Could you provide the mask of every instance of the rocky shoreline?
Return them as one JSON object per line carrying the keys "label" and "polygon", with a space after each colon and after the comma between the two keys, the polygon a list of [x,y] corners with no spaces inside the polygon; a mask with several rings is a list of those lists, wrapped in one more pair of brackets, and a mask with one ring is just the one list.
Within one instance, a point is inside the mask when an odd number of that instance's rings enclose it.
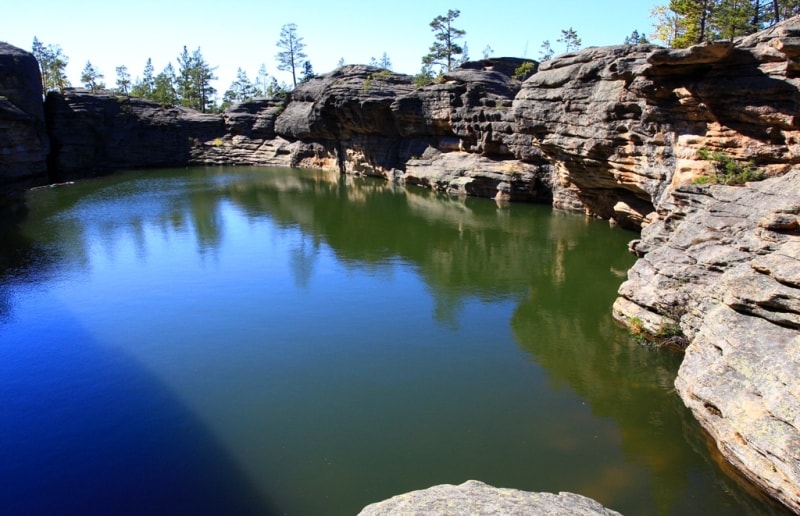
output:
{"label": "rocky shoreline", "polygon": [[[298,86],[286,99],[256,99],[219,114],[204,114],[127,97],[74,90],[42,97],[37,65],[31,54],[0,42],[0,189],[8,195],[34,186],[108,173],[118,169],[196,165],[268,165],[314,167],[375,176],[452,193],[515,201],[541,202],[607,219],[643,232],[630,248],[639,258],[619,291],[613,314],[620,322],[652,336],[689,344],[675,385],[680,396],[715,441],[723,456],[749,479],[794,511],[800,512],[800,264],[800,18],[793,18],[745,39],[674,50],[648,45],[589,48],[542,63],[524,83],[511,78],[522,60],[508,58],[477,61],[444,75],[442,82],[416,89],[411,77],[366,66],[347,66]],[[693,184],[715,173],[707,152],[717,152],[738,163],[750,162],[770,178],[742,186]]]}

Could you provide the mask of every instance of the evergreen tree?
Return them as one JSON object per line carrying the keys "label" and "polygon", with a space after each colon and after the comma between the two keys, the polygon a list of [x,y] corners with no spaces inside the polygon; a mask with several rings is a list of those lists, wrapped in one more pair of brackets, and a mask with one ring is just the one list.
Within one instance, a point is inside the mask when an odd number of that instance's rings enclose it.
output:
{"label": "evergreen tree", "polygon": [[186,46],[184,46],[182,52],[177,58],[178,68],[178,72],[175,78],[175,88],[179,102],[182,106],[189,107],[198,107],[197,99],[198,97],[193,78],[193,72],[194,64]]}
{"label": "evergreen tree", "polygon": [[176,87],[176,76],[174,68],[170,62],[162,72],[157,75],[153,81],[153,90],[148,98],[163,105],[177,105],[179,97]]}
{"label": "evergreen tree", "polygon": [[46,46],[34,37],[32,48],[32,52],[39,64],[42,81],[43,93],[50,91],[61,91],[70,86],[69,81],[66,76],[66,67],[68,63],[68,59],[63,53],[59,45],[50,45]]}
{"label": "evergreen tree", "polygon": [[99,89],[104,89],[105,85],[102,81],[104,75],[94,68],[90,61],[87,61],[80,78],[85,87],[95,93]]}
{"label": "evergreen tree", "polygon": [[638,30],[634,30],[631,35],[626,37],[624,41],[624,45],[631,45],[646,44],[650,42],[645,35],[638,32]]}
{"label": "evergreen tree", "polygon": [[255,96],[260,97],[268,97],[268,90],[270,83],[270,77],[267,71],[265,64],[262,63],[258,71],[254,84]]}
{"label": "evergreen tree", "polygon": [[297,35],[297,27],[295,23],[290,23],[283,26],[281,30],[279,39],[276,45],[280,50],[275,57],[278,63],[278,70],[291,72],[294,87],[297,87],[297,82],[296,71],[307,57],[303,51],[305,47],[302,38]]}
{"label": "evergreen tree", "polygon": [[122,94],[127,95],[129,94],[131,86],[131,80],[130,75],[126,66],[123,65],[116,67],[117,80],[116,81],[118,91]]}
{"label": "evergreen tree", "polygon": [[552,59],[554,55],[554,52],[552,48],[549,40],[544,40],[540,46],[540,50],[539,61],[542,62],[548,61]]}
{"label": "evergreen tree", "polygon": [[371,57],[368,65],[373,67],[380,68],[387,70],[392,70],[392,64],[390,59],[385,51],[384,52],[380,59],[374,58],[376,57]]}
{"label": "evergreen tree", "polygon": [[416,87],[422,87],[428,85],[432,83],[434,79],[434,74],[431,65],[425,63],[424,59],[420,72],[413,77],[413,81]]}
{"label": "evergreen tree", "polygon": [[214,111],[216,101],[216,94],[217,90],[211,85],[211,81],[218,79],[214,74],[215,67],[212,68],[204,59],[198,46],[192,57],[195,68],[194,73],[196,88],[199,94],[198,99],[201,112]]}
{"label": "evergreen tree", "polygon": [[143,77],[141,81],[137,80],[132,88],[131,93],[134,96],[148,99],[152,98],[153,92],[155,88],[155,82],[154,69],[151,58],[148,58],[143,73]]}
{"label": "evergreen tree", "polygon": [[343,57],[339,57],[341,58],[338,60],[336,68],[340,68],[346,65],[345,61]]}
{"label": "evergreen tree", "polygon": [[465,49],[457,42],[465,36],[466,32],[453,26],[453,22],[460,16],[460,10],[449,10],[446,16],[439,15],[430,22],[430,26],[435,35],[435,40],[429,49],[429,53],[422,58],[423,68],[435,66],[440,66],[442,70],[449,71],[460,62],[457,56],[462,56]]}
{"label": "evergreen tree", "polygon": [[217,68],[213,68],[204,60],[199,46],[191,55],[185,45],[177,60],[179,68],[176,78],[176,88],[179,102],[183,106],[204,112],[214,108],[216,89],[211,86],[211,81],[217,79],[212,72]]}
{"label": "evergreen tree", "polygon": [[313,70],[313,68],[310,61],[306,60],[303,64],[301,74],[300,83],[304,83],[313,78],[317,76],[316,75]]}
{"label": "evergreen tree", "polygon": [[256,96],[257,92],[256,88],[247,75],[241,68],[238,68],[236,78],[228,90],[224,93],[223,98],[222,109],[226,108],[232,104],[247,101],[252,99]]}
{"label": "evergreen tree", "polygon": [[379,61],[378,62],[378,67],[379,67],[386,70],[392,70],[392,63],[387,53],[384,51]]}
{"label": "evergreen tree", "polygon": [[288,86],[283,83],[279,84],[276,78],[272,76],[269,86],[267,90],[267,97],[273,98],[280,97],[285,97],[288,91]]}
{"label": "evergreen tree", "polygon": [[566,52],[572,52],[580,49],[582,42],[574,28],[570,27],[569,29],[565,30],[561,30],[561,37],[556,41],[565,45]]}
{"label": "evergreen tree", "polygon": [[722,39],[732,39],[738,36],[755,32],[759,28],[753,24],[761,19],[761,15],[760,2],[754,2],[750,0],[720,0],[714,8],[711,18],[715,36]]}
{"label": "evergreen tree", "polygon": [[651,11],[651,15],[656,19],[655,31],[651,36],[669,46],[678,47],[686,47],[694,44],[722,39],[731,39],[762,30],[785,18],[800,13],[800,0],[670,0],[667,5],[658,6]]}
{"label": "evergreen tree", "polygon": [[483,51],[482,52],[483,59],[487,59],[493,54],[493,50],[491,46],[487,44]]}
{"label": "evergreen tree", "polygon": [[458,63],[458,67],[466,63],[470,60],[469,52],[467,42],[465,42],[463,46],[463,49],[461,57]]}
{"label": "evergreen tree", "polygon": [[681,48],[707,41],[714,41],[715,35],[709,23],[711,15],[715,6],[715,0],[670,0],[669,9],[677,14],[679,21],[677,34],[673,42],[673,46]]}

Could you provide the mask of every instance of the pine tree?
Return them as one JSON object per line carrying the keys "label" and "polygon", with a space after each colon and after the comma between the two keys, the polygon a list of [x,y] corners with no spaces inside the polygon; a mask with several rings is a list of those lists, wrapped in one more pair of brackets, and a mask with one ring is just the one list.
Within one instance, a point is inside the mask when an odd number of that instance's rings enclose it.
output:
{"label": "pine tree", "polygon": [[199,46],[191,55],[185,45],[182,52],[178,57],[178,73],[176,79],[176,86],[178,98],[181,105],[204,112],[214,108],[216,89],[211,86],[211,81],[216,79],[213,72],[216,68],[210,67],[203,57]]}
{"label": "pine tree", "polygon": [[170,62],[162,72],[157,75],[153,81],[153,90],[148,98],[163,105],[174,105],[178,103],[179,97],[176,87],[176,76],[174,68]]}
{"label": "pine tree", "polygon": [[60,46],[51,44],[46,46],[34,37],[32,48],[32,52],[39,64],[42,81],[43,93],[50,91],[62,91],[71,85],[66,76],[66,67],[68,63],[68,58],[64,55]]}
{"label": "pine tree", "polygon": [[638,30],[634,30],[631,35],[626,37],[624,41],[624,45],[634,45],[645,44],[649,43],[647,38],[644,34],[640,34]]}
{"label": "pine tree", "polygon": [[317,76],[314,72],[312,65],[310,61],[307,60],[303,63],[300,80],[300,83],[304,83]]}
{"label": "pine tree", "polygon": [[378,66],[383,69],[386,70],[392,70],[392,63],[387,53],[384,51],[379,61],[378,62]]}
{"label": "pine tree", "polygon": [[152,98],[153,92],[155,88],[155,82],[154,69],[151,58],[148,58],[143,73],[143,78],[135,82],[131,90],[131,94],[134,96],[148,99]]}
{"label": "pine tree", "polygon": [[222,108],[224,109],[228,106],[234,103],[244,102],[250,100],[256,96],[257,90],[244,71],[240,67],[237,70],[236,78],[229,88],[224,94]]}
{"label": "pine tree", "polygon": [[458,64],[459,60],[458,56],[462,55],[464,51],[463,47],[457,42],[465,36],[466,32],[453,26],[453,22],[460,16],[460,10],[449,10],[446,16],[438,16],[430,22],[430,26],[435,35],[435,40],[429,49],[429,53],[422,57],[423,69],[435,66],[440,66],[443,71],[450,71]]}
{"label": "pine tree", "polygon": [[552,48],[549,40],[546,40],[541,43],[539,61],[543,62],[551,60],[554,56],[554,52]]}
{"label": "pine tree", "polygon": [[556,41],[565,45],[566,52],[572,52],[581,48],[582,42],[574,28],[570,27],[569,29],[565,30],[561,30],[561,37]]}
{"label": "pine tree", "polygon": [[124,95],[128,95],[130,91],[131,83],[130,73],[128,71],[127,67],[123,65],[116,67],[117,81],[116,79],[117,88],[120,93]]}
{"label": "pine tree", "polygon": [[296,71],[307,57],[303,51],[305,47],[302,38],[297,35],[297,27],[295,23],[290,23],[283,26],[281,30],[279,39],[276,45],[280,50],[275,56],[278,63],[278,70],[291,72],[294,87],[297,87],[297,82]]}
{"label": "pine tree", "polygon": [[262,63],[258,71],[254,84],[255,96],[262,97],[268,97],[268,90],[270,82],[270,77],[267,71],[265,64]]}
{"label": "pine tree", "polygon": [[685,47],[703,42],[708,42],[720,39],[731,39],[762,30],[785,18],[800,13],[800,0],[671,0],[667,5],[658,6],[651,11],[651,15],[656,19],[655,30],[652,37],[670,46],[677,47]]}
{"label": "pine tree", "polygon": [[94,68],[90,61],[87,61],[80,78],[85,87],[95,93],[99,89],[105,88],[105,85],[102,81],[104,75]]}

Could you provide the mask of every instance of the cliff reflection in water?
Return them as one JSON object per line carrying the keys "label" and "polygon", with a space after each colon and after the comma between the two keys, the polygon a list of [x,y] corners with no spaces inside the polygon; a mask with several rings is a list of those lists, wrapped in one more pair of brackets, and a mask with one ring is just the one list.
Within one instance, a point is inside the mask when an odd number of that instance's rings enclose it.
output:
{"label": "cliff reflection in water", "polygon": [[[486,482],[532,490],[576,490],[626,512],[694,512],[697,509],[751,503],[745,496],[736,501],[730,493],[736,491],[715,467],[707,463],[707,451],[683,435],[698,435],[697,428],[671,390],[678,363],[677,356],[636,348],[609,315],[611,302],[632,257],[624,249],[634,235],[584,217],[551,212],[549,206],[503,205],[480,199],[458,199],[379,181],[322,172],[252,168],[245,169],[191,169],[126,174],[31,194],[31,209],[38,213],[27,225],[17,256],[8,260],[4,284],[19,285],[67,270],[90,277],[93,260],[99,253],[106,262],[129,260],[128,241],[137,260],[144,264],[157,257],[168,270],[141,280],[182,282],[192,295],[219,295],[222,301],[246,294],[262,306],[214,308],[201,300],[181,300],[194,317],[222,317],[228,310],[236,314],[220,334],[237,333],[245,348],[239,358],[216,356],[214,346],[192,342],[191,354],[210,353],[205,357],[212,366],[233,373],[241,383],[230,389],[237,393],[234,406],[221,393],[226,387],[198,391],[193,411],[216,405],[228,419],[215,428],[215,435],[295,435],[299,430],[282,427],[268,416],[286,410],[284,397],[302,413],[291,417],[301,421],[312,418],[312,410],[331,411],[331,407],[359,406],[347,423],[328,424],[365,432],[357,443],[335,440],[332,447],[368,457],[335,475],[336,495],[347,498],[348,510],[426,483],[459,482],[458,475],[479,475]],[[351,345],[354,357],[333,356],[334,370],[313,369],[314,377],[301,375],[306,370],[290,361],[276,359],[282,340],[291,340],[295,331],[247,337],[248,329],[239,327],[256,320],[253,332],[266,332],[272,319],[284,313],[267,304],[276,300],[263,293],[283,287],[272,273],[255,270],[254,284],[224,294],[219,284],[233,280],[214,269],[228,241],[258,226],[257,239],[277,238],[273,227],[289,238],[288,253],[276,252],[298,289],[313,289],[316,280],[340,264],[347,272],[381,275],[414,272],[432,299],[431,314],[437,325],[455,333],[462,326],[475,333],[483,323],[497,333],[497,349],[490,333],[481,343],[464,343],[464,357],[453,354],[448,343],[414,347],[415,342],[394,344],[410,346],[411,353],[428,353],[417,360],[441,361],[463,375],[450,383],[442,383],[433,365],[429,371],[409,358],[407,366],[420,375],[399,385],[377,382],[371,365],[358,357],[368,352]],[[239,464],[267,492],[285,494],[321,471],[299,469],[293,447],[313,448],[307,441],[277,451],[262,443],[242,447],[243,439],[222,439]],[[409,394],[408,406],[389,410],[382,420],[375,414],[398,391],[414,391],[431,403],[434,395],[450,404],[455,397],[465,397],[463,408],[434,404],[426,413],[431,420],[397,427],[392,411],[417,415],[414,405],[422,402]],[[542,401],[518,386],[537,385],[536,368],[517,369],[505,362],[521,354],[511,345],[511,355],[502,340],[509,334],[541,368],[552,392],[568,392]],[[308,402],[304,396],[317,386],[331,387],[320,379],[349,376],[365,384],[364,392],[342,399]],[[204,383],[188,368],[184,378],[171,368],[179,359],[171,357],[155,367],[174,389]],[[399,315],[428,302],[390,290],[377,294]],[[193,282],[197,279],[182,276],[182,261],[199,257],[213,284],[200,291]],[[410,448],[391,467],[381,468],[371,459],[408,439]],[[253,240],[249,254],[234,260],[238,268],[250,263],[273,265],[263,253],[273,249]],[[505,375],[521,379],[508,391],[473,378],[498,365],[505,369],[486,374],[483,381],[496,381]],[[360,307],[342,300],[333,310],[351,324],[361,317]],[[287,394],[279,389],[300,377],[311,382],[304,392]],[[590,407],[590,412],[572,407],[560,411],[558,403],[574,403],[574,393]],[[194,246],[196,254],[174,256],[172,243]],[[393,366],[404,356],[367,354],[376,363],[387,361]],[[253,461],[274,462],[285,484]],[[425,446],[453,448],[432,460]],[[305,318],[318,313],[302,314],[301,322],[321,325],[336,320],[326,313],[324,323]],[[359,321],[361,334],[369,324],[390,325],[391,321]],[[25,260],[45,260],[26,274]],[[253,384],[264,390],[253,395],[241,392]],[[347,277],[330,288],[350,289]],[[467,357],[484,357],[484,363],[467,364]],[[369,434],[370,428],[384,428],[386,436]],[[386,477],[384,485],[369,487],[375,478]],[[432,385],[411,385],[430,376]],[[255,343],[278,346],[262,352]],[[147,345],[134,351],[146,358]],[[336,433],[328,428],[316,440]],[[6,311],[14,312],[13,301],[6,302]],[[464,422],[456,433],[452,421]]]}

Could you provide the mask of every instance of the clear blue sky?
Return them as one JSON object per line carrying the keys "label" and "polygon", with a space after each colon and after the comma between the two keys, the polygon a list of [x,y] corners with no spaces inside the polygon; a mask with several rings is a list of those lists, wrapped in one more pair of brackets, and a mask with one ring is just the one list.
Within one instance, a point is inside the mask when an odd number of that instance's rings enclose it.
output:
{"label": "clear blue sky", "polygon": [[176,58],[185,44],[191,52],[199,46],[206,61],[216,68],[216,87],[220,97],[234,79],[239,66],[253,79],[262,63],[280,81],[291,82],[290,74],[276,71],[275,53],[281,26],[294,22],[306,46],[305,50],[317,74],[333,70],[341,57],[347,64],[364,63],[387,52],[396,72],[412,74],[419,72],[421,58],[434,40],[428,23],[436,16],[446,14],[449,8],[462,11],[455,26],[465,30],[470,57],[479,59],[487,44],[494,50],[492,55],[537,58],[543,41],[549,39],[557,54],[564,50],[558,42],[561,29],[575,28],[585,47],[618,44],[635,29],[648,35],[653,30],[649,11],[659,1],[625,0],[472,1],[436,0],[388,2],[377,0],[312,0],[272,2],[208,2],[176,0],[142,0],[124,3],[77,0],[69,2],[49,0],[6,0],[0,19],[0,40],[30,51],[34,35],[45,44],[59,44],[70,61],[66,73],[75,87],[88,59],[104,75],[107,86],[115,86],[117,65],[126,65],[133,79],[141,75],[147,59],[151,58],[157,74],[170,62],[177,67]]}

